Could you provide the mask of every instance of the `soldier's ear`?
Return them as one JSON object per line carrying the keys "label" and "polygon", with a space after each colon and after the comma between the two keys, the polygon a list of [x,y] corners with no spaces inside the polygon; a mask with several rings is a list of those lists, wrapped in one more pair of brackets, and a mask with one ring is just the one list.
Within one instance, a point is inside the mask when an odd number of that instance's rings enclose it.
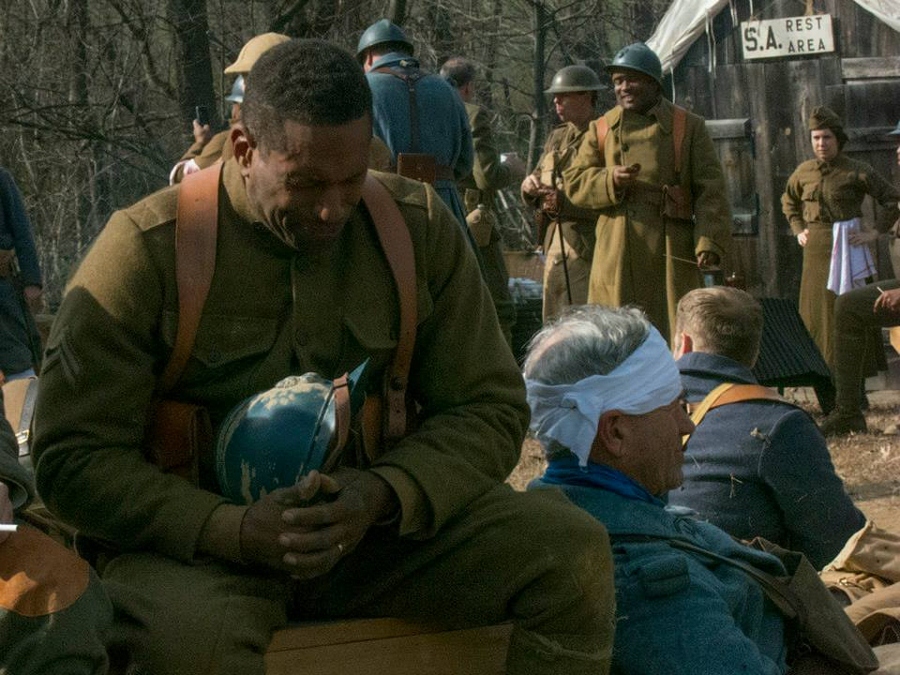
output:
{"label": "soldier's ear", "polygon": [[678,332],[675,337],[675,347],[673,351],[673,357],[677,360],[686,354],[688,354],[694,351],[692,337],[684,332]]}
{"label": "soldier's ear", "polygon": [[592,444],[590,458],[594,461],[606,464],[614,464],[617,459],[624,455],[625,449],[623,442],[625,434],[624,424],[626,421],[624,413],[618,410],[610,410],[600,416],[596,435]]}
{"label": "soldier's ear", "polygon": [[256,144],[245,127],[239,122],[232,127],[230,137],[234,156],[244,173],[249,168],[252,160],[252,156],[256,149]]}

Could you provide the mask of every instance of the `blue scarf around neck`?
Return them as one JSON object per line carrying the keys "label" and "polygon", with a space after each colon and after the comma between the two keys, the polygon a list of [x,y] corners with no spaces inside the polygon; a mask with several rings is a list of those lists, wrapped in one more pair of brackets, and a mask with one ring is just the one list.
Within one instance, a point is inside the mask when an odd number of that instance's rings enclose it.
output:
{"label": "blue scarf around neck", "polygon": [[589,461],[586,467],[579,466],[577,457],[571,456],[550,461],[542,479],[544,483],[563,485],[570,485],[599,488],[615,493],[625,498],[643,501],[663,507],[666,506],[662,500],[652,495],[642,486],[624,473],[605,465]]}

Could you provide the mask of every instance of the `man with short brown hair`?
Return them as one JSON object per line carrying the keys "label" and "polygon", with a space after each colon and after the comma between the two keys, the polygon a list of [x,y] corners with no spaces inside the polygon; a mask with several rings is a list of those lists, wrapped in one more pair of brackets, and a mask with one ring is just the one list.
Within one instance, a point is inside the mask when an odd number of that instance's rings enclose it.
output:
{"label": "man with short brown hair", "polygon": [[747,540],[760,536],[789,549],[803,552],[818,570],[832,560],[850,536],[865,524],[865,516],[856,508],[835,471],[823,436],[807,413],[758,384],[751,370],[758,355],[763,323],[762,307],[750,294],[736,288],[716,287],[692,290],[678,302],[674,351],[688,403],[701,409],[708,396],[710,405],[686,444],[683,485],[669,494],[669,504],[685,506],[738,539]]}

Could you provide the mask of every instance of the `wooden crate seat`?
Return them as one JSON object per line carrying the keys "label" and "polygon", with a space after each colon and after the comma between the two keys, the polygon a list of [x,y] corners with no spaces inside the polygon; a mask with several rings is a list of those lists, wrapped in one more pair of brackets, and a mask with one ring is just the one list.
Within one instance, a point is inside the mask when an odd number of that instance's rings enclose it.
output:
{"label": "wooden crate seat", "polygon": [[275,633],[265,658],[267,675],[502,675],[511,627],[509,623],[454,631],[438,625],[413,623],[397,619],[381,618],[298,624]]}

